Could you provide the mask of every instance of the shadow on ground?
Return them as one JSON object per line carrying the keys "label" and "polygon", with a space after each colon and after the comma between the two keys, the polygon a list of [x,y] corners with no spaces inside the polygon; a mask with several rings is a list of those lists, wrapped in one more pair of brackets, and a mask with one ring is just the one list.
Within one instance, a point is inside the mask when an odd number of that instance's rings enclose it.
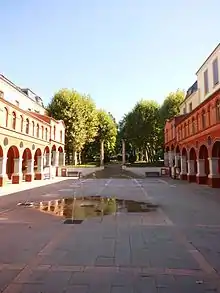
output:
{"label": "shadow on ground", "polygon": [[116,178],[120,179],[139,178],[143,178],[143,176],[137,175],[129,171],[125,170],[123,170],[121,165],[116,164],[114,165],[105,165],[103,170],[97,171],[96,172],[85,176],[86,179],[92,178],[101,179]]}

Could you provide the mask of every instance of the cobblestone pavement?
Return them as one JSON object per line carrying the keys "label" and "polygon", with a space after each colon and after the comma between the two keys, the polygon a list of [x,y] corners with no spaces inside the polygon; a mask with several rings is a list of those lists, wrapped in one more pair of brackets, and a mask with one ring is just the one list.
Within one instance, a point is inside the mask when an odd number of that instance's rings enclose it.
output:
{"label": "cobblestone pavement", "polygon": [[[117,167],[109,167],[103,172],[96,175],[100,179],[86,178],[79,181],[70,179],[62,182],[21,192],[0,198],[0,292],[9,293],[67,293],[71,292],[78,293],[147,293],[209,293],[220,292],[220,194],[218,190],[169,179],[165,180],[157,178],[131,178],[131,174],[121,170]],[[37,211],[32,208],[17,206],[17,202],[47,200],[73,196],[90,195],[114,196],[118,198],[150,201],[159,205],[158,210],[147,213],[118,213],[101,218],[94,218],[86,220],[80,225],[64,225],[62,218]]]}

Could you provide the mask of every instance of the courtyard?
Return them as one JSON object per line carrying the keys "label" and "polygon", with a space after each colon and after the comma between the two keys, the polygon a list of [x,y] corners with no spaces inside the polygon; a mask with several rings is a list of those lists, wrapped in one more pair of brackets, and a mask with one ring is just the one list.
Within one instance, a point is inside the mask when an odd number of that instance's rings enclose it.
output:
{"label": "courtyard", "polygon": [[[179,181],[168,178],[144,178],[123,170],[118,166],[110,166],[99,172],[78,180],[69,179],[0,197],[0,229],[1,233],[0,250],[0,292],[6,293],[94,293],[98,292],[115,293],[193,293],[220,292],[220,203],[219,190],[183,181]],[[116,204],[115,209],[108,213],[101,212],[89,217],[84,216],[80,223],[66,224],[64,214],[54,212],[56,203],[71,199],[88,199],[92,200],[94,196],[99,201],[105,201],[115,199],[117,203],[136,202],[150,204],[157,208],[150,210],[129,210],[126,205],[120,210]],[[38,208],[34,208],[30,203],[36,206],[49,205],[54,207],[43,211]]]}

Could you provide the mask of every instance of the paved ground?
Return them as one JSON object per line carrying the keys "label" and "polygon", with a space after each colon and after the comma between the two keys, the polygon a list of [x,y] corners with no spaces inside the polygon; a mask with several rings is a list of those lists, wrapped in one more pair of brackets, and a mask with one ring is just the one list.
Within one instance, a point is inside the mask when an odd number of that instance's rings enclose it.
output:
{"label": "paved ground", "polygon": [[[220,194],[218,190],[178,181],[149,178],[131,178],[131,174],[125,172],[121,173],[118,167],[111,167],[104,172],[96,174],[99,179],[91,178],[82,179],[81,183],[71,179],[50,185],[41,187],[0,198],[0,292],[9,293],[54,293],[58,292],[91,293],[101,292],[112,293],[189,293],[220,292]],[[76,196],[83,195],[92,195],[113,196],[126,199],[144,200],[159,204],[160,208],[156,212],[131,214],[118,213],[104,217],[102,221],[98,218],[89,219],[78,225],[65,225],[60,217],[39,212],[31,208],[15,206],[18,202],[27,200],[46,200],[72,196],[74,192]]]}

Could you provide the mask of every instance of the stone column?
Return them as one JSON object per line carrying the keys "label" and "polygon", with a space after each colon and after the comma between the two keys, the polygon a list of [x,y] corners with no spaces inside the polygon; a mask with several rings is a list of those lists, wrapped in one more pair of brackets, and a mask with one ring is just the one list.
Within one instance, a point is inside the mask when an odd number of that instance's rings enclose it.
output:
{"label": "stone column", "polygon": [[2,185],[3,187],[7,179],[6,169],[7,161],[7,157],[3,156],[4,157],[0,157],[0,188]]}
{"label": "stone column", "polygon": [[34,178],[34,159],[30,159],[28,160],[27,161],[27,172],[25,176],[25,181],[27,182],[31,182]]}
{"label": "stone column", "polygon": [[209,158],[209,164],[210,174],[208,176],[208,185],[214,188],[219,188],[220,186],[220,179],[219,166],[219,162],[220,158],[218,157],[213,157]]}
{"label": "stone column", "polygon": [[207,175],[205,173],[205,159],[198,159],[197,162],[197,167],[198,173],[196,175],[197,180],[196,180],[198,184],[206,184],[207,180]]}
{"label": "stone column", "polygon": [[169,167],[173,167],[173,162],[174,152],[173,151],[169,151],[168,153],[169,163]]}
{"label": "stone column", "polygon": [[100,144],[100,166],[103,166],[104,164],[104,141],[102,140]]}
{"label": "stone column", "polygon": [[186,158],[185,156],[181,156],[181,168],[180,179],[183,180],[187,180],[187,165]]}
{"label": "stone column", "polygon": [[50,152],[45,154],[46,162],[46,166],[50,166],[51,164],[51,153]]}
{"label": "stone column", "polygon": [[188,169],[187,178],[189,182],[194,182],[196,181],[195,166],[195,161],[193,160],[188,160]]}
{"label": "stone column", "polygon": [[123,138],[122,143],[122,164],[124,165],[126,162],[126,154],[125,145],[125,141]]}
{"label": "stone column", "polygon": [[14,158],[14,173],[12,175],[12,184],[19,184],[21,182],[22,178],[22,158],[20,157],[18,158]]}
{"label": "stone column", "polygon": [[38,156],[37,159],[37,169],[36,176],[36,180],[42,180],[43,178],[43,165],[44,157],[42,156]]}
{"label": "stone column", "polygon": [[164,155],[164,166],[167,167],[169,166],[169,157],[167,152],[165,152]]}

